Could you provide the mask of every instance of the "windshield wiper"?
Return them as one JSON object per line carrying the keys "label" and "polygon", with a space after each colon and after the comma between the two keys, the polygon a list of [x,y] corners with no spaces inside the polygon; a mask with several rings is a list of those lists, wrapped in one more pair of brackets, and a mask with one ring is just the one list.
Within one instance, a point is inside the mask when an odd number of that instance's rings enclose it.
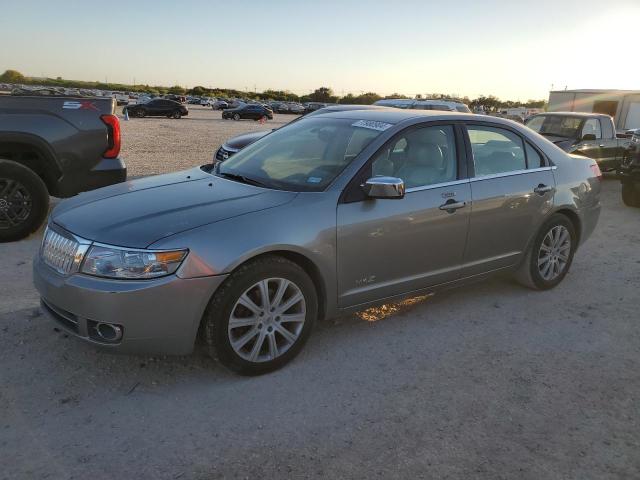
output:
{"label": "windshield wiper", "polygon": [[257,180],[252,179],[243,175],[232,173],[226,172],[222,172],[218,169],[217,175],[225,178],[247,184],[255,186],[268,188],[267,185]]}

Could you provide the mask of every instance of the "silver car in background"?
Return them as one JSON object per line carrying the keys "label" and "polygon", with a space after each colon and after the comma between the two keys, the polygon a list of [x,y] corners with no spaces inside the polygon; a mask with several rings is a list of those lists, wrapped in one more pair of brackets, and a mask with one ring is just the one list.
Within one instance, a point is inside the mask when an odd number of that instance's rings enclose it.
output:
{"label": "silver car in background", "polygon": [[317,320],[380,303],[462,285],[497,272],[512,271],[523,284],[535,289],[550,289],[566,276],[577,248],[594,231],[600,212],[600,173],[594,160],[570,156],[531,130],[508,120],[457,113],[383,109],[337,112],[300,119],[251,144],[225,162],[161,176],[144,178],[91,192],[61,202],[51,215],[41,249],[34,261],[34,282],[42,297],[43,308],[61,327],[93,344],[116,351],[176,354],[191,353],[199,332],[215,357],[228,367],[243,374],[261,374],[282,366],[300,351]]}

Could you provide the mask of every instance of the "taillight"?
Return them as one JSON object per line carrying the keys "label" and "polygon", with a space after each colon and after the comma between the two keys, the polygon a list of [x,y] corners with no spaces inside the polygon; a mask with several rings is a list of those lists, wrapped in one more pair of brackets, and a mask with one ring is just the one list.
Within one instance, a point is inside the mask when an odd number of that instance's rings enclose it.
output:
{"label": "taillight", "polygon": [[105,158],[116,158],[120,152],[121,144],[121,133],[119,120],[117,116],[113,115],[103,115],[99,118],[106,124],[108,132],[108,148],[103,154]]}
{"label": "taillight", "polygon": [[597,163],[594,163],[590,165],[590,167],[594,175],[595,176],[599,179],[601,180],[603,176],[601,171]]}

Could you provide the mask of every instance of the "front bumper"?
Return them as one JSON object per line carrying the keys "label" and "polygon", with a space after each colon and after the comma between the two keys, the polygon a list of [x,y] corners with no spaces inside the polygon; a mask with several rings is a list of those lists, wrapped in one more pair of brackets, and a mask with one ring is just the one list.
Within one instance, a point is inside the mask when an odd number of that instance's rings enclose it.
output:
{"label": "front bumper", "polygon": [[126,181],[127,175],[127,169],[123,160],[119,158],[102,158],[91,170],[73,171],[62,176],[58,181],[54,195],[61,197],[69,197],[85,191],[88,191]]}
{"label": "front bumper", "polygon": [[[42,298],[44,312],[66,331],[94,345],[122,353],[186,355],[192,352],[201,319],[211,296],[227,276],[212,276],[189,279],[183,279],[174,275],[152,280],[134,281],[110,280],[79,274],[63,276],[42,262],[38,254],[33,261],[33,277],[35,286]],[[95,333],[96,325],[101,322],[120,325],[123,332],[122,339],[116,343],[102,341]]]}

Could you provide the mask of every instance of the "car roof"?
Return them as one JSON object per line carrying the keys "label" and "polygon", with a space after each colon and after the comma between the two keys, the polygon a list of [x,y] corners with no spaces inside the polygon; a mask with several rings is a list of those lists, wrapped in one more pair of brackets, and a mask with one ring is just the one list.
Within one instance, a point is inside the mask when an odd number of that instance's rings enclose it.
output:
{"label": "car roof", "polygon": [[485,117],[468,113],[452,112],[429,110],[423,110],[387,108],[341,111],[323,113],[322,117],[378,121],[394,124],[412,118],[422,117],[434,120],[443,120],[480,119],[478,118],[492,119],[496,117]]}
{"label": "car roof", "polygon": [[596,116],[603,117],[609,117],[609,115],[597,113],[581,112],[542,112],[532,116],[540,116],[544,115],[551,116],[564,116],[585,117],[592,117]]}

